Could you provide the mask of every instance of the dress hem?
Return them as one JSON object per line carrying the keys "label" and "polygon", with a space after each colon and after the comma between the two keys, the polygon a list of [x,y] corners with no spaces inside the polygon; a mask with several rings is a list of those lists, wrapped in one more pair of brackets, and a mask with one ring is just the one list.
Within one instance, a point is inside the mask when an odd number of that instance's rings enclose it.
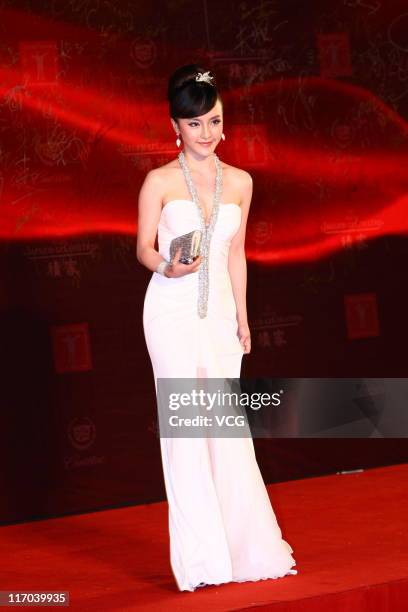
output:
{"label": "dress hem", "polygon": [[187,586],[182,588],[178,587],[180,592],[194,592],[197,588],[201,588],[205,586],[219,586],[223,584],[233,583],[254,582],[260,581],[262,580],[277,579],[285,577],[289,575],[294,575],[298,574],[298,570],[294,569],[289,569],[285,574],[281,575],[282,574],[276,575],[263,577],[249,578],[240,578],[242,579],[234,578],[217,582],[213,582],[199,583],[193,586]]}

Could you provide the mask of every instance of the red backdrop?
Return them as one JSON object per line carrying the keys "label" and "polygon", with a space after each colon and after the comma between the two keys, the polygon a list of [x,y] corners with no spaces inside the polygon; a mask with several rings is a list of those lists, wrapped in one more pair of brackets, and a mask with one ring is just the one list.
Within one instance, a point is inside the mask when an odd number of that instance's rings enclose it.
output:
{"label": "red backdrop", "polygon": [[[406,371],[407,299],[403,274],[407,248],[407,134],[408,19],[402,0],[391,3],[326,1],[294,2],[168,2],[72,2],[11,2],[0,10],[2,34],[0,72],[1,339],[3,383],[0,444],[3,453],[1,521],[7,522],[164,498],[156,419],[153,375],[144,341],[141,320],[144,294],[150,275],[135,259],[138,190],[147,171],[172,159],[177,153],[165,99],[167,78],[177,66],[197,60],[215,71],[223,97],[226,140],[216,151],[223,160],[251,172],[255,183],[246,244],[248,263],[248,308],[253,341],[252,353],[243,358],[243,377],[403,377]],[[267,482],[407,460],[405,440],[256,440],[258,459]]]}

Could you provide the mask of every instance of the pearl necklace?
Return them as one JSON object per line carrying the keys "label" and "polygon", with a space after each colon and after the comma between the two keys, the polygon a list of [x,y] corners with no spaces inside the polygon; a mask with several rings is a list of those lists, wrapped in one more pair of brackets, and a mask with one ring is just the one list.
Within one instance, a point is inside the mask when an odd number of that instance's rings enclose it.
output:
{"label": "pearl necklace", "polygon": [[180,164],[192,199],[198,209],[200,217],[202,236],[200,251],[202,259],[198,272],[199,276],[198,307],[198,314],[200,318],[205,318],[207,314],[209,287],[209,252],[211,239],[218,214],[222,189],[222,167],[217,155],[213,153],[216,169],[214,200],[210,218],[206,225],[205,214],[200,204],[196,188],[192,179],[191,174],[185,159],[184,153],[180,151],[178,158]]}

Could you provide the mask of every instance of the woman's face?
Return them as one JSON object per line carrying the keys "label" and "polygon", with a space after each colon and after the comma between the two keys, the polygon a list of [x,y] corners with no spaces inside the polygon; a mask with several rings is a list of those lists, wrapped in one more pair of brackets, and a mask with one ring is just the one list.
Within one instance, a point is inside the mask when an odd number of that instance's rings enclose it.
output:
{"label": "woman's face", "polygon": [[218,99],[210,111],[205,114],[195,118],[178,118],[178,125],[172,120],[175,130],[180,132],[184,148],[190,150],[197,155],[206,156],[213,153],[220,140],[223,128],[222,102]]}

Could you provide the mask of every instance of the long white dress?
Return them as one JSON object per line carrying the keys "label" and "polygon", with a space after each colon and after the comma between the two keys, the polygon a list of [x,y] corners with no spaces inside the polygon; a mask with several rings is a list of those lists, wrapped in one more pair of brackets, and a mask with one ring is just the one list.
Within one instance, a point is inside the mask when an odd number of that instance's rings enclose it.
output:
{"label": "long white dress", "polygon": [[[276,578],[296,573],[292,547],[283,539],[258,466],[251,437],[233,438],[160,438],[164,477],[169,509],[170,563],[179,590],[194,591],[196,586]],[[197,313],[198,271],[175,279],[153,272],[144,300],[143,323],[146,342],[152,365],[157,392],[157,378],[239,378],[243,351],[237,335],[236,307],[227,265],[230,241],[240,226],[241,208],[235,203],[220,203],[218,216],[212,235],[209,256],[209,291],[207,316],[200,319]],[[158,227],[159,253],[169,261],[169,244],[173,238],[200,228],[199,211],[192,200],[176,199],[167,203],[162,211]]]}

